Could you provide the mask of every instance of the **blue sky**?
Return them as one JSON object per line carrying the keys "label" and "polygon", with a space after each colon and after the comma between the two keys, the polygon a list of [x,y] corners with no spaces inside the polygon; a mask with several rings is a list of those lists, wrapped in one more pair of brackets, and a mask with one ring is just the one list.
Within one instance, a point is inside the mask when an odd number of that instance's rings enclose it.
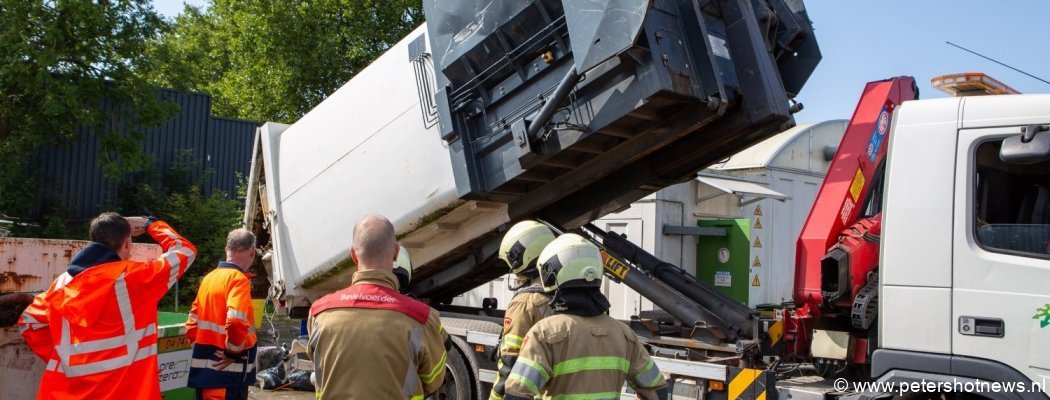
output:
{"label": "blue sky", "polygon": [[944,41],[950,41],[1050,81],[1050,31],[1045,27],[1050,16],[1050,0],[1014,0],[998,2],[967,0],[948,1],[920,0],[892,0],[872,1],[842,0],[811,0],[806,3],[824,57],[798,98],[806,108],[795,117],[798,122],[815,122],[837,118],[850,118],[865,82],[903,75],[916,77],[922,99],[948,96],[930,86],[930,79],[938,75],[966,72],[983,72],[1023,93],[1050,93],[1049,85],[949,45]]}
{"label": "blue sky", "polygon": [[[795,117],[800,123],[850,117],[865,83],[901,75],[916,77],[922,99],[947,96],[929,85],[930,79],[938,75],[965,72],[984,72],[1024,93],[1050,93],[1049,85],[944,43],[950,41],[1050,81],[1050,33],[1046,20],[1050,15],[1050,0],[1012,0],[997,2],[970,0],[891,0],[871,1],[849,0],[810,0],[806,4],[824,57],[798,98],[806,107]],[[207,0],[154,0],[154,6],[161,14],[173,17],[182,11],[184,3],[200,6]]]}
{"label": "blue sky", "polygon": [[152,2],[156,11],[162,15],[173,18],[182,12],[184,8],[184,4],[187,4],[195,6],[202,6],[208,3],[204,0],[153,0]]}

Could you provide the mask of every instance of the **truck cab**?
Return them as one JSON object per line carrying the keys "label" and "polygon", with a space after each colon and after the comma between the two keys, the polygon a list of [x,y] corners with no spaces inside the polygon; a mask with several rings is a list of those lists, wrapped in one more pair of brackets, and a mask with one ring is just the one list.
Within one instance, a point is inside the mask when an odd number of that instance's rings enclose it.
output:
{"label": "truck cab", "polygon": [[[942,391],[963,391],[965,382],[985,381],[1028,385],[1008,395],[1045,397],[1044,380],[1050,376],[1050,274],[1050,162],[1045,153],[1050,105],[1049,95],[1004,95],[953,98],[904,102],[893,115],[882,202],[883,212],[879,279],[878,348],[872,356],[872,377],[889,382],[942,382],[957,387],[942,387]],[[1007,395],[978,385],[976,391],[992,397]],[[1043,156],[1017,157],[1019,151]],[[1027,132],[1032,138],[1027,143],[1020,138]]]}

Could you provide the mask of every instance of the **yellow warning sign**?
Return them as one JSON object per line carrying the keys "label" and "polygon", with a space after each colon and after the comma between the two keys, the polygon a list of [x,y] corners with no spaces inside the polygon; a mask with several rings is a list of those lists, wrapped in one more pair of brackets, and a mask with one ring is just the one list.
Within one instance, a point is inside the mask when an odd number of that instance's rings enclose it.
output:
{"label": "yellow warning sign", "polygon": [[621,279],[624,279],[628,271],[628,267],[616,258],[610,255],[603,249],[599,249],[603,260],[603,267],[605,271]]}
{"label": "yellow warning sign", "polygon": [[762,265],[760,260],[758,256],[755,256],[752,266],[755,267],[761,267]]}
{"label": "yellow warning sign", "polygon": [[762,214],[761,205],[759,204],[758,206],[757,204],[754,212],[755,217],[756,216],[760,216],[764,214]]}
{"label": "yellow warning sign", "polygon": [[751,286],[756,287],[761,286],[761,284],[759,280],[758,275],[756,274],[753,279],[751,283]]}
{"label": "yellow warning sign", "polygon": [[756,217],[755,222],[754,229],[762,229],[762,226],[761,222],[760,217]]}
{"label": "yellow warning sign", "polygon": [[759,237],[756,236],[755,239],[753,246],[755,248],[762,248],[762,245]]}
{"label": "yellow warning sign", "polygon": [[863,188],[865,182],[865,178],[862,170],[859,167],[850,186],[849,190],[854,202],[859,202],[859,196]]}

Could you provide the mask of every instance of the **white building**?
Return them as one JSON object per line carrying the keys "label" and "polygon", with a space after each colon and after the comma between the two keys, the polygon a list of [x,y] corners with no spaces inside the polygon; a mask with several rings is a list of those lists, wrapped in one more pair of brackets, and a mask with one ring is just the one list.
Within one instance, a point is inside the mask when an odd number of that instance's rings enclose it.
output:
{"label": "white building", "polygon": [[[665,261],[677,265],[722,289],[735,298],[752,306],[791,301],[793,284],[795,243],[848,121],[833,120],[815,124],[803,124],[774,136],[699,173],[696,180],[669,187],[635,202],[627,209],[595,221],[595,225],[605,230],[626,234],[628,239]],[[653,304],[626,286],[606,279],[602,288],[612,304],[610,313],[614,318],[627,319],[643,310],[653,309]],[[479,306],[485,297],[497,298],[499,306],[505,306],[513,295],[507,288],[508,275],[458,297],[453,304]],[[726,236],[701,236],[700,225],[728,227]]]}

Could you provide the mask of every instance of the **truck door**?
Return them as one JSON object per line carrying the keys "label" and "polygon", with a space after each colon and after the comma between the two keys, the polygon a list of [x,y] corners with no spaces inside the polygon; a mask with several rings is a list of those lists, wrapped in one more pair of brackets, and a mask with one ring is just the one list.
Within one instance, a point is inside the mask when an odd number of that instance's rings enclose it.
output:
{"label": "truck door", "polygon": [[952,347],[954,355],[997,361],[1026,375],[1035,382],[1050,382],[1050,323],[1050,195],[1050,161],[1031,164],[1012,164],[1000,160],[999,151],[1004,137],[1020,135],[1021,126],[960,130],[957,151],[953,238],[953,322]]}

